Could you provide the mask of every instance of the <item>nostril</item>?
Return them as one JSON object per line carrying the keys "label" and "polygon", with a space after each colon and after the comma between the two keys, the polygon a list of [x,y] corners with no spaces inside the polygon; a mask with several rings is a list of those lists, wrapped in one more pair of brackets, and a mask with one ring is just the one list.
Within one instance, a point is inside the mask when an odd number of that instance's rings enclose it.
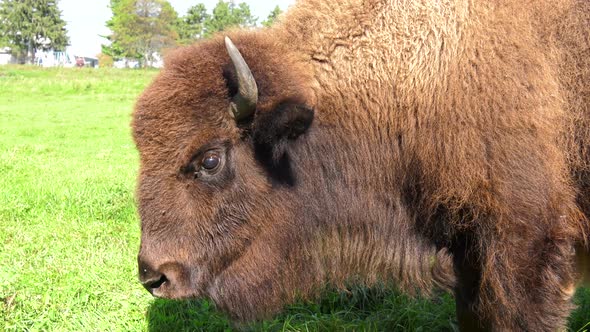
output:
{"label": "nostril", "polygon": [[138,279],[145,289],[154,296],[159,297],[177,298],[181,297],[191,288],[190,281],[190,275],[187,269],[177,262],[159,262],[159,264],[155,264],[151,262],[147,262],[143,256],[138,257]]}
{"label": "nostril", "polygon": [[165,275],[161,275],[159,278],[155,278],[143,281],[142,283],[145,288],[149,291],[151,292],[156,289],[157,289],[163,285],[164,283],[168,282],[168,280]]}
{"label": "nostril", "polygon": [[158,289],[164,284],[169,281],[165,274],[153,268],[148,264],[140,259],[139,260],[139,280],[144,287],[151,293],[153,294],[154,290]]}

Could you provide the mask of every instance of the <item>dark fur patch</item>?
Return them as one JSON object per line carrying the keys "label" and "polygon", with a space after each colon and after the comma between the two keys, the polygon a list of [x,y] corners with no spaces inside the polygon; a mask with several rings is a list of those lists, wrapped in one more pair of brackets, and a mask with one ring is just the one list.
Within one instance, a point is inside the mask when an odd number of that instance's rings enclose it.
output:
{"label": "dark fur patch", "polygon": [[295,104],[288,102],[282,103],[273,110],[257,114],[253,127],[252,139],[254,144],[255,155],[276,183],[281,183],[291,186],[295,185],[296,180],[291,168],[290,159],[288,152],[289,144],[307,131],[313,121],[314,113],[313,109],[303,105]]}
{"label": "dark fur patch", "polygon": [[304,105],[294,104],[290,102],[283,102],[274,109],[274,110],[257,114],[254,125],[253,134],[253,140],[255,145],[260,146],[261,149],[266,150],[271,163],[276,164],[280,161],[286,151],[289,141],[294,140],[304,133],[311,126],[314,116],[314,110]]}

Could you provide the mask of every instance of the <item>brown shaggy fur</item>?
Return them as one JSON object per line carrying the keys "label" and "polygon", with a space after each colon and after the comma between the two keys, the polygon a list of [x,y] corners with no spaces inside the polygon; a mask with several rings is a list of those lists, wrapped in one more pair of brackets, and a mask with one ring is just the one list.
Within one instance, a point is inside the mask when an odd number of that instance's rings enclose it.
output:
{"label": "brown shaggy fur", "polygon": [[[271,315],[297,296],[313,296],[325,283],[392,281],[407,292],[426,291],[434,286],[454,287],[459,321],[463,329],[522,330],[547,331],[563,328],[569,311],[573,284],[587,269],[590,202],[590,1],[470,1],[300,0],[273,29],[228,33],[249,65],[259,86],[259,102],[255,116],[237,124],[226,111],[236,89],[235,76],[221,36],[178,50],[168,57],[165,68],[138,101],[133,122],[134,136],[141,158],[138,194],[142,226],[139,275],[156,296],[178,298],[207,296],[239,321]],[[199,171],[201,158],[212,150],[223,160],[215,172]],[[164,283],[149,283],[165,274]]]}

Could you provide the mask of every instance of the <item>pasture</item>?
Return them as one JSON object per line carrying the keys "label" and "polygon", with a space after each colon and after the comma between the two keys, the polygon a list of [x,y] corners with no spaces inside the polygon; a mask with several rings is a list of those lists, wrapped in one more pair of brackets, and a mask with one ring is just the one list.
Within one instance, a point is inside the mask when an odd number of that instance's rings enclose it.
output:
{"label": "pasture", "polygon": [[[0,330],[5,331],[230,331],[233,326],[207,301],[178,302],[153,299],[137,281],[136,258],[139,242],[139,223],[133,199],[138,159],[130,134],[129,123],[134,100],[157,72],[140,70],[46,69],[0,66]],[[382,287],[369,289],[353,288],[347,292],[327,291],[318,301],[290,306],[284,314],[272,320],[251,324],[243,329],[259,331],[365,331],[398,330],[451,331],[456,329],[452,296],[444,294],[428,299],[413,300]],[[580,289],[574,298],[579,307],[570,318],[570,331],[590,331],[590,289]]]}

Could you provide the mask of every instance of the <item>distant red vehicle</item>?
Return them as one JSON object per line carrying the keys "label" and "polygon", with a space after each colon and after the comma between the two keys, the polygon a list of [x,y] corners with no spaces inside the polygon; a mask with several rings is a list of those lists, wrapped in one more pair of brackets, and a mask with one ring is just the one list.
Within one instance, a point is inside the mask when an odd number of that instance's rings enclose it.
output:
{"label": "distant red vehicle", "polygon": [[85,61],[83,57],[76,57],[76,67],[84,67],[85,65]]}

